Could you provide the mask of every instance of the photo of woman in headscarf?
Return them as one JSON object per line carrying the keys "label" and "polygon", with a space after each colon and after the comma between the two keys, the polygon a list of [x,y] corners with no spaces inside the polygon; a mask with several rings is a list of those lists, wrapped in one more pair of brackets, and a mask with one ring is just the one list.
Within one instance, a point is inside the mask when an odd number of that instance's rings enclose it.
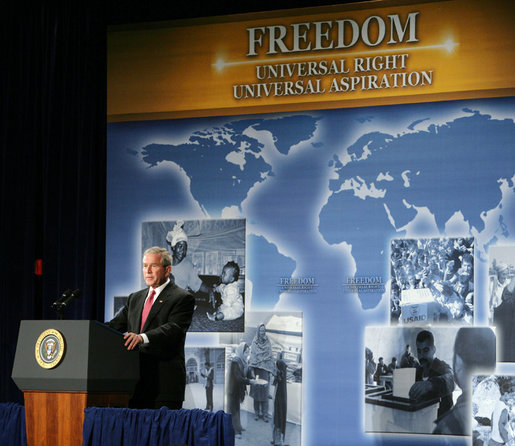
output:
{"label": "photo of woman in headscarf", "polygon": [[[298,312],[256,312],[248,311],[245,316],[245,333],[241,334],[225,334],[220,336],[220,342],[229,346],[234,352],[238,343],[245,341],[250,347],[248,358],[248,369],[249,395],[253,398],[247,398],[241,405],[239,418],[235,426],[243,427],[243,440],[236,440],[236,446],[250,445],[255,446],[261,445],[301,446],[302,406],[302,361],[303,357],[302,338],[302,314]],[[231,368],[231,356],[227,354],[227,373]],[[226,395],[228,386],[226,381]]]}
{"label": "photo of woman in headscarf", "polygon": [[244,332],[245,292],[245,219],[211,219],[149,221],[142,223],[142,250],[152,246],[167,246],[172,256],[170,279],[179,287],[185,290],[189,290],[195,299],[195,307],[191,323],[189,327],[189,332],[231,332],[240,333]]}
{"label": "photo of woman in headscarf", "polygon": [[232,414],[233,427],[234,427],[236,438],[241,438],[243,429],[242,428],[240,418],[240,405],[244,400],[246,392],[246,387],[250,382],[247,376],[248,371],[246,357],[248,346],[244,341],[237,346],[235,354],[231,360],[227,388],[227,412]]}
{"label": "photo of woman in headscarf", "polygon": [[271,342],[266,334],[266,329],[264,324],[260,324],[257,329],[257,332],[252,342],[249,363],[249,367],[251,368],[251,372],[255,378],[251,383],[250,395],[254,401],[255,420],[262,419],[267,423],[269,418],[268,411],[268,402],[271,377],[275,372],[275,364],[273,355]]}

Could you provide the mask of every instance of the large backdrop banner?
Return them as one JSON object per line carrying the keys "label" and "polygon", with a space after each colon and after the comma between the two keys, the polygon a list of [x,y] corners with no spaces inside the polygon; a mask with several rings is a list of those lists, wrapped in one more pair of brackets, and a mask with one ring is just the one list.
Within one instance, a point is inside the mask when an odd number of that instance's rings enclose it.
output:
{"label": "large backdrop banner", "polygon": [[[497,341],[497,374],[514,374],[513,293],[515,282],[515,69],[514,10],[511,3],[454,0],[427,2],[379,2],[115,28],[109,31],[106,283],[106,320],[110,319],[132,292],[142,288],[141,261],[143,251],[153,245],[165,247],[174,255],[173,280],[194,293],[197,305],[187,338],[188,406],[204,408],[210,397],[218,408],[233,406],[225,385],[241,341],[251,345],[249,385],[238,415],[243,429],[236,445],[290,444],[303,445],[452,444],[470,444],[471,429],[450,428],[449,436],[436,436],[437,418],[466,401],[474,431],[486,444],[491,433],[485,418],[474,419],[463,381],[456,377],[454,346],[460,327],[494,327]],[[417,332],[432,331],[436,357],[451,383],[445,398],[418,398],[401,393],[418,379],[412,367],[399,368],[403,357],[424,363],[424,353],[417,350]],[[271,356],[268,362],[252,363],[256,357]],[[485,364],[483,375],[495,372]],[[475,331],[466,337],[473,344]],[[443,405],[450,398],[452,409]]]}

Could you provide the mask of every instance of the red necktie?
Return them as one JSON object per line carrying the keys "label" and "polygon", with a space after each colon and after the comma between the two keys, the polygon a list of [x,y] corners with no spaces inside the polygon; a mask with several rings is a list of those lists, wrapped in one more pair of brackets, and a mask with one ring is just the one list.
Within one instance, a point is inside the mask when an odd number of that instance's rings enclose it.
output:
{"label": "red necktie", "polygon": [[155,293],[156,293],[154,289],[152,289],[148,298],[144,306],[142,313],[141,325],[140,329],[140,333],[142,332],[143,328],[144,325],[153,303]]}

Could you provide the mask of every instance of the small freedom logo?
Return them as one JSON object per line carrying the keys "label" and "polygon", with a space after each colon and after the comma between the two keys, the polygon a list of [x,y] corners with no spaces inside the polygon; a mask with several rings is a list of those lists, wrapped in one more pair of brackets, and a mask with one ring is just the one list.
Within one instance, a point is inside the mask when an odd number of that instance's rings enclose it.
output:
{"label": "small freedom logo", "polygon": [[65,350],[65,342],[64,338],[60,332],[54,329],[46,329],[38,338],[35,347],[35,357],[37,362],[42,368],[49,369],[56,367],[62,361]]}

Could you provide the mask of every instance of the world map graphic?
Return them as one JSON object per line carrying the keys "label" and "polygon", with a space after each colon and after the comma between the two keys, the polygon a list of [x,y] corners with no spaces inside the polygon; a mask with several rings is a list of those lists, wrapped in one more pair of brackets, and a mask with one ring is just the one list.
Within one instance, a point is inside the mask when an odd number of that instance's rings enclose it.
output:
{"label": "world map graphic", "polygon": [[[303,315],[303,368],[302,436],[307,444],[332,444],[345,431],[356,445],[405,444],[396,437],[385,439],[364,435],[360,408],[363,404],[362,388],[351,383],[363,383],[364,329],[371,325],[389,325],[389,250],[393,238],[474,237],[475,265],[476,324],[487,324],[488,251],[492,245],[515,245],[515,102],[513,97],[342,109],[277,114],[111,123],[108,128],[107,233],[106,251],[116,254],[113,261],[106,262],[106,319],[111,318],[113,296],[122,296],[140,288],[139,276],[142,222],[221,218],[246,218],[245,311],[300,311]],[[379,288],[351,288],[349,283],[369,278],[379,281]],[[188,333],[187,342],[205,346],[207,337]],[[428,444],[463,444],[450,439],[432,440]],[[209,338],[210,345],[219,346],[217,338]],[[292,283],[307,283],[307,287],[296,288]]]}
{"label": "world map graphic", "polygon": [[[142,161],[151,168],[165,161],[176,163],[189,179],[191,195],[210,217],[231,213],[250,219],[250,226],[271,228],[274,236],[252,234],[250,243],[256,256],[264,258],[250,268],[249,280],[253,283],[254,304],[270,307],[278,297],[275,278],[293,275],[300,257],[280,256],[279,252],[290,251],[290,243],[302,244],[310,232],[318,231],[326,245],[335,246],[344,243],[352,247],[350,261],[355,263],[355,276],[387,277],[388,240],[405,235],[411,225],[411,232],[436,236],[453,235],[445,230],[454,221],[464,229],[464,234],[479,237],[479,254],[485,258],[488,245],[499,239],[510,239],[510,227],[505,220],[504,206],[512,206],[515,174],[513,150],[515,127],[512,119],[496,119],[480,110],[462,107],[453,120],[435,124],[431,116],[410,122],[401,133],[393,134],[382,131],[365,132],[346,147],[327,136],[330,132],[324,114],[302,114],[279,117],[235,120],[224,125],[195,131],[181,144],[148,144],[141,149]],[[376,293],[363,292],[358,295],[364,308],[376,307],[381,297]],[[307,232],[302,231],[304,221],[318,219],[318,225]],[[374,117],[356,118],[356,123],[374,122]],[[316,274],[318,257],[314,256],[310,275]],[[316,202],[319,206],[313,218],[307,214]],[[342,286],[335,286],[334,293],[343,292]]]}

